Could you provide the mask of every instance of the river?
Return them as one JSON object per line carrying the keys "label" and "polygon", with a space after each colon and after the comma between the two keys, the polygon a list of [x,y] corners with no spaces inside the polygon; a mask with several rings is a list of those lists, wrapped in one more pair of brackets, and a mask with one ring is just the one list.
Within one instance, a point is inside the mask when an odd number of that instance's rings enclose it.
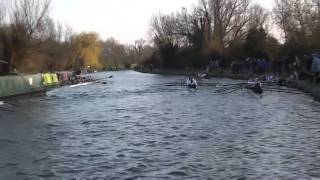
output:
{"label": "river", "polygon": [[[22,98],[6,101],[0,110],[0,179],[194,179],[305,179],[320,178],[320,104],[308,96],[301,94],[290,94],[283,92],[266,92],[263,98],[258,98],[247,90],[243,90],[230,94],[214,94],[212,86],[200,86],[195,92],[179,85],[184,77],[143,74],[132,71],[97,73],[96,76],[101,78],[114,74],[114,79],[107,79],[108,84],[96,84],[73,88],[65,87],[49,91],[45,97]],[[224,79],[211,79],[210,82],[234,83],[239,81]]]}

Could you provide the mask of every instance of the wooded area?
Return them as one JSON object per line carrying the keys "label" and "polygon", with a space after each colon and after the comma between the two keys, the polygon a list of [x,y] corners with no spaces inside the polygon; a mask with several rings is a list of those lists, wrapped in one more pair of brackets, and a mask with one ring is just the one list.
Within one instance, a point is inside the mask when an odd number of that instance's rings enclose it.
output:
{"label": "wooded area", "polygon": [[116,40],[112,38],[106,40],[102,40],[97,33],[91,32],[75,33],[69,26],[64,26],[60,23],[54,22],[50,15],[51,0],[12,0],[7,3],[0,1],[0,29],[0,74],[7,74],[14,71],[25,72],[42,72],[49,71],[76,70],[89,67],[96,70],[109,69],[115,69],[127,67],[139,60],[143,55],[141,46],[145,46],[144,41],[138,39],[135,45],[125,45],[121,44]]}
{"label": "wooded area", "polygon": [[[164,68],[182,68],[186,67],[201,68],[207,65],[212,59],[219,59],[222,66],[228,67],[233,60],[239,60],[249,58],[265,59],[272,62],[293,61],[296,57],[303,58],[307,55],[320,52],[320,0],[275,0],[273,10],[269,11],[260,5],[253,3],[249,0],[199,0],[196,6],[190,9],[182,8],[173,14],[158,14],[151,18],[150,31],[150,43],[143,39],[137,40],[133,45],[125,45],[112,38],[102,40],[97,33],[91,32],[76,33],[69,27],[54,21],[50,16],[51,0],[12,0],[7,3],[0,3],[0,74],[7,74],[14,71],[25,72],[36,72],[70,70],[89,67],[93,69],[109,69],[128,68],[133,64],[141,64]],[[280,33],[282,37],[274,37],[274,32]]]}
{"label": "wooded area", "polygon": [[[312,53],[320,52],[320,0],[275,0],[272,11],[266,9],[260,5],[253,3],[249,0],[200,0],[195,8],[189,9],[183,8],[178,12],[170,14],[158,14],[152,18],[151,29],[153,41],[158,50],[154,55],[147,63],[162,67],[171,68],[191,67],[198,68],[208,65],[210,60],[220,59],[222,66],[229,67],[232,60],[242,60],[250,58],[264,59],[273,62],[277,65],[277,62],[286,61],[294,61],[295,58],[304,58]],[[282,35],[276,38],[274,35],[275,32]]]}

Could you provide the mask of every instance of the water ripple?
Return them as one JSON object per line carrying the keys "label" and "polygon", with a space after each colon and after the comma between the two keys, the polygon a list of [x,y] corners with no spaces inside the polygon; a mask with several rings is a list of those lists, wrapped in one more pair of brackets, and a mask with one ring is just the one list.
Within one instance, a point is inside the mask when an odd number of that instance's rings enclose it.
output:
{"label": "water ripple", "polygon": [[[181,86],[181,81],[185,77],[140,74],[132,71],[116,72],[113,79],[106,85],[97,84],[76,88],[66,87],[50,91],[47,97],[26,98],[8,102],[5,111],[0,110],[0,179],[211,179],[307,179],[320,178],[320,140],[319,103],[306,96],[281,93],[266,93],[263,99],[256,98],[245,90],[229,95],[214,95],[212,87],[201,87],[196,91],[191,91]],[[108,75],[104,73],[95,75],[102,78]],[[212,79],[211,82],[221,82],[222,80]],[[232,83],[236,83],[231,80],[223,80]]]}

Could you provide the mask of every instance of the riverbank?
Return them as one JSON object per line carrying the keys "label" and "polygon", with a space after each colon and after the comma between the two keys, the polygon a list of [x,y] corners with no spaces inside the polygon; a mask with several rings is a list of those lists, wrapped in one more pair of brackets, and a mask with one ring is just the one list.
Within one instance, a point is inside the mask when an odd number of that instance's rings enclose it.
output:
{"label": "riverbank", "polygon": [[310,95],[316,99],[316,100],[320,101],[320,84],[316,84],[309,81],[293,81],[293,87],[298,89],[305,93],[306,93]]}
{"label": "riverbank", "polygon": [[40,74],[36,74],[34,75],[16,75],[0,76],[0,97],[1,99],[5,99],[10,97],[14,97],[24,95],[30,94],[41,93],[46,90],[42,83],[42,75]]}
{"label": "riverbank", "polygon": [[[296,81],[290,80],[289,85],[290,83],[290,87],[299,89],[301,91],[308,94],[313,97],[317,100],[320,101],[320,84],[316,84],[309,81]],[[210,77],[221,78],[228,78],[236,80],[247,80],[253,77],[258,76],[252,73],[251,73],[231,74],[233,73],[227,71],[223,73],[213,72],[215,73],[209,73]],[[164,75],[177,75],[186,76],[186,70],[178,70],[158,69],[153,69],[153,71],[151,71],[147,69],[139,69],[135,71],[137,71],[143,73],[159,74]],[[199,70],[190,70],[190,73],[195,76],[202,72]]]}

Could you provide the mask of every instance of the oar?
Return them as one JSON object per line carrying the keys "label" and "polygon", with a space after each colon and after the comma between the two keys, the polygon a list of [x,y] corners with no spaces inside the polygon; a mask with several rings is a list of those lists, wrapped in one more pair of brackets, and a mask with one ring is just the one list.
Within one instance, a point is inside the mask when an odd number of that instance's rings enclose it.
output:
{"label": "oar", "polygon": [[222,94],[236,91],[244,88],[241,86],[242,87],[239,86],[237,87],[230,88],[228,89],[224,89],[213,92],[215,94]]}
{"label": "oar", "polygon": [[215,83],[201,83],[201,84],[209,86],[218,86],[219,85],[224,87],[233,86],[244,85],[247,83],[243,83],[229,84]]}
{"label": "oar", "polygon": [[277,88],[267,87],[263,89],[270,90],[281,91],[294,92],[298,92],[298,90],[294,89],[283,89]]}
{"label": "oar", "polygon": [[238,88],[236,89],[232,90],[234,91],[230,91],[223,94],[229,94],[233,93],[242,89],[243,88]]}
{"label": "oar", "polygon": [[10,112],[14,112],[14,111],[4,107],[0,107],[0,111]]}
{"label": "oar", "polygon": [[94,83],[103,84],[105,85],[109,83],[106,82],[94,81]]}
{"label": "oar", "polygon": [[288,91],[282,91],[270,90],[266,89],[263,91],[270,92],[277,92],[282,93],[295,94],[302,94],[300,95],[305,94],[309,94],[307,93],[300,92]]}
{"label": "oar", "polygon": [[96,81],[109,79],[113,78],[113,75],[110,76],[98,79],[95,79]]}
{"label": "oar", "polygon": [[242,85],[239,85],[235,86],[224,88],[219,89],[214,92],[221,92],[229,90],[231,90],[239,88],[243,88],[243,86]]}
{"label": "oar", "polygon": [[273,87],[267,87],[266,85],[266,88],[270,89],[274,89],[278,90],[276,89],[283,90],[298,90],[294,88],[287,88]]}

